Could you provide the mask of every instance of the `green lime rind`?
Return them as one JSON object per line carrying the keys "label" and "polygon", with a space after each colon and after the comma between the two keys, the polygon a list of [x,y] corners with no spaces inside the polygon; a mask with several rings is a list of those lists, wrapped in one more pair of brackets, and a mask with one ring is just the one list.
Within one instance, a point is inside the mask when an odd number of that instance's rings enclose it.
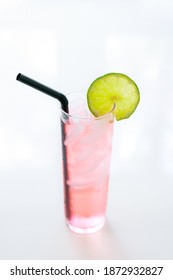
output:
{"label": "green lime rind", "polygon": [[125,74],[117,73],[110,73],[100,77],[93,81],[89,88],[87,92],[87,100],[89,109],[95,117],[99,117],[107,114],[112,111],[116,119],[116,120],[120,120],[128,118],[132,115],[140,101],[140,93],[138,88],[135,82]]}

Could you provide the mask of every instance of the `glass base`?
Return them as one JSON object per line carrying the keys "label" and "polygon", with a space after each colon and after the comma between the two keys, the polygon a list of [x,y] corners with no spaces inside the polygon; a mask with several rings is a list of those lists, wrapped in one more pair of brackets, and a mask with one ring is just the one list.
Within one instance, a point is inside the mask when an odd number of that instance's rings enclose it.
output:
{"label": "glass base", "polygon": [[[89,234],[94,233],[98,231],[104,226],[105,222],[105,218],[102,218],[99,224],[98,223],[94,226],[89,226],[91,225],[80,227],[79,227],[73,224],[68,220],[66,222],[67,225],[70,230],[76,233],[83,234]],[[88,220],[91,222],[91,219]],[[86,223],[86,220],[85,221]]]}

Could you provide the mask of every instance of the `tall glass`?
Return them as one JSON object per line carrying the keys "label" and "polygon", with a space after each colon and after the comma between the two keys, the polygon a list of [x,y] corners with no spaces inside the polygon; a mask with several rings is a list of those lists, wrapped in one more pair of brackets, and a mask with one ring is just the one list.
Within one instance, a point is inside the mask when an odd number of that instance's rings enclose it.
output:
{"label": "tall glass", "polygon": [[107,200],[109,177],[109,173],[111,153],[113,126],[114,117],[111,112],[104,116],[98,118],[94,118],[89,111],[86,104],[86,94],[84,95],[80,93],[70,94],[66,97],[69,99],[70,109],[70,113],[68,114],[61,110],[62,143],[63,157],[64,196],[66,224],[72,231],[80,233],[92,233],[102,228],[104,224]]}

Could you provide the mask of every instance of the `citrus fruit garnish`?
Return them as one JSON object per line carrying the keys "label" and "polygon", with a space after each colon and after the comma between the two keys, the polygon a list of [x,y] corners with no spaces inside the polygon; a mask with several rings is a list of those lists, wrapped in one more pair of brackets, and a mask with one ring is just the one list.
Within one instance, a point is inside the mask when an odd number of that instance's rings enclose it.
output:
{"label": "citrus fruit garnish", "polygon": [[129,117],[135,110],[140,100],[140,95],[139,90],[137,86],[134,81],[125,74],[117,73],[110,73],[100,77],[93,81],[88,90],[87,94],[87,98],[88,106],[91,112],[95,117],[99,117],[108,114],[111,110],[117,120],[121,120]]}

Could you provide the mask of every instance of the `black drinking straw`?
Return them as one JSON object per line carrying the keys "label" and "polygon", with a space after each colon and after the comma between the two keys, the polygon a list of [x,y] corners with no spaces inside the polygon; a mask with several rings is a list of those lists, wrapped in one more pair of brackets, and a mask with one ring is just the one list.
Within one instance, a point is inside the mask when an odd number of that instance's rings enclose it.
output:
{"label": "black drinking straw", "polygon": [[[57,99],[61,103],[61,107],[64,112],[69,113],[68,104],[68,100],[65,95],[54,90],[32,79],[20,73],[19,73],[16,78],[16,80],[17,80],[40,91],[52,97]],[[61,119],[61,123],[62,143],[62,151],[63,159],[64,179],[64,188],[65,200],[65,204],[69,205],[69,191],[66,181],[68,178],[67,159],[67,155],[66,146],[64,145],[65,135],[65,127],[63,122]],[[65,211],[67,211],[66,213],[67,217],[70,217],[70,214],[68,210]],[[65,208],[68,209],[68,207]]]}
{"label": "black drinking straw", "polygon": [[21,82],[38,90],[54,98],[55,98],[60,101],[62,110],[66,112],[67,113],[69,113],[68,104],[68,100],[65,95],[50,88],[28,77],[20,73],[19,73],[15,79]]}

